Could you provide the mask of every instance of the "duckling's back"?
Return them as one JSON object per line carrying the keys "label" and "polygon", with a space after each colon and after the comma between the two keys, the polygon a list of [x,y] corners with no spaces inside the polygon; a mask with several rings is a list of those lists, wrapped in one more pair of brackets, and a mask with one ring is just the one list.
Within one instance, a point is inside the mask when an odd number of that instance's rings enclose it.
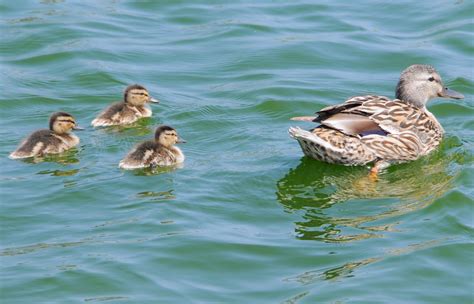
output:
{"label": "duckling's back", "polygon": [[184,156],[180,150],[176,146],[169,149],[156,142],[151,140],[152,141],[146,141],[138,145],[119,163],[119,167],[123,169],[134,169],[151,167],[160,166],[168,166],[175,165],[180,162],[184,161]]}
{"label": "duckling's back", "polygon": [[152,111],[145,105],[141,107],[133,106],[128,106],[123,102],[119,102],[113,104],[108,107],[91,122],[91,126],[98,127],[120,125],[133,123],[142,117],[149,117],[152,115]]}
{"label": "duckling's back", "polygon": [[123,169],[132,169],[143,168],[151,166],[157,150],[159,148],[157,143],[151,140],[139,144],[134,148],[131,151],[124,159],[119,162],[119,167]]}
{"label": "duckling's back", "polygon": [[62,145],[62,141],[58,138],[54,136],[52,131],[45,129],[39,130],[33,133],[25,139],[15,151],[11,153],[9,157],[13,159],[24,158],[42,155],[46,153],[50,153],[51,147],[57,147]]}
{"label": "duckling's back", "polygon": [[95,127],[104,126],[109,126],[119,124],[120,120],[120,113],[124,110],[125,104],[124,102],[118,102],[109,106],[92,121],[91,125]]}

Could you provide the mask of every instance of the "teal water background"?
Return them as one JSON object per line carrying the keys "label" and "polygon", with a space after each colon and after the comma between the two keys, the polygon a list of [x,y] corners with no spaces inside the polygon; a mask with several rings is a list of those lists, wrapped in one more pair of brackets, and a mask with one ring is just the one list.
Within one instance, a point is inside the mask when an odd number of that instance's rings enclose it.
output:
{"label": "teal water background", "polygon": [[[0,299],[2,303],[442,303],[472,303],[474,298],[473,217],[474,68],[473,1],[464,1],[224,1],[117,1],[3,0],[0,5],[1,28],[0,159],[1,202]],[[392,97],[401,70],[414,63],[434,64],[449,87],[467,96],[459,101],[436,99],[428,105],[446,130],[446,138],[437,152],[412,163],[393,166],[375,184],[367,179],[367,168],[334,166],[304,158],[298,144],[286,134],[291,124],[309,128],[313,125],[288,121],[291,116],[309,115],[324,106],[340,102],[351,96],[373,93]],[[70,112],[86,130],[80,133],[81,143],[79,148],[39,163],[9,160],[7,156],[28,133],[47,126],[48,115],[59,110]],[[187,157],[184,167],[176,170],[125,172],[116,168],[119,161],[135,143],[152,137],[155,126],[170,123],[189,142],[181,147]],[[154,107],[154,116],[131,127],[93,130],[88,124],[108,103],[121,98],[124,87],[133,83],[143,84],[162,103]]]}

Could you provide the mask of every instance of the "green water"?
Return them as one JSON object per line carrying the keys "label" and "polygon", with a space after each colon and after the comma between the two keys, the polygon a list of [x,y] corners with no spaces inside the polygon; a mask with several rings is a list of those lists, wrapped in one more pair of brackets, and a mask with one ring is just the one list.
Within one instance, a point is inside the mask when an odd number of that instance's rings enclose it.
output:
{"label": "green water", "polygon": [[[2,303],[427,303],[472,303],[474,299],[473,217],[474,67],[473,1],[402,1],[387,3],[376,1],[186,1],[4,1],[0,3],[1,27],[0,178],[1,182],[0,297]],[[304,158],[298,144],[286,134],[292,124],[310,129],[311,124],[288,121],[291,116],[306,115],[357,94],[375,93],[392,97],[400,71],[414,63],[433,64],[450,87],[466,95],[465,100],[433,100],[429,106],[446,130],[446,138],[436,152],[415,162],[391,167],[376,184],[367,180],[367,169],[335,166]],[[86,130],[80,133],[81,146],[67,153],[38,163],[11,160],[6,157],[29,132],[46,126],[50,113],[60,110],[72,113]],[[182,148],[187,157],[184,168],[159,172],[127,172],[117,169],[118,162],[136,142],[151,138],[155,127],[163,122],[174,126],[188,142]],[[126,84],[142,83],[162,103],[154,107],[154,116],[131,127],[93,130],[88,123],[109,103],[120,98]]]}

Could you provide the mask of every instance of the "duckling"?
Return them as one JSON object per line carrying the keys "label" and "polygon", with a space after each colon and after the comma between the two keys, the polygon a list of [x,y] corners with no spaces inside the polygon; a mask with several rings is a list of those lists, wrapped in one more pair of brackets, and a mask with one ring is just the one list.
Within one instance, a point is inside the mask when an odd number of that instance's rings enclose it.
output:
{"label": "duckling", "polygon": [[150,117],[152,114],[152,110],[148,107],[147,103],[160,103],[157,99],[152,98],[146,88],[137,84],[128,86],[125,90],[123,101],[113,104],[108,107],[91,122],[92,127],[98,127],[129,124],[134,122],[143,117]]}
{"label": "duckling", "polygon": [[363,165],[373,163],[371,173],[375,178],[378,171],[389,166],[390,164],[411,161],[428,154],[437,148],[443,138],[444,130],[432,113],[427,110],[426,105],[429,100],[438,97],[457,99],[463,99],[463,95],[445,87],[439,74],[432,66],[417,64],[409,67],[402,72],[396,88],[396,99],[392,100],[386,97],[373,95],[353,97],[341,104],[330,106],[318,111],[316,116],[295,117],[291,120],[312,121],[321,124],[309,131],[293,127],[289,129],[290,136],[298,141],[305,155],[318,160],[335,164],[352,165]]}
{"label": "duckling", "polygon": [[154,140],[150,140],[139,144],[131,150],[128,154],[119,164],[119,168],[126,169],[134,169],[159,166],[169,166],[178,164],[183,162],[185,158],[183,152],[174,144],[187,142],[180,138],[176,130],[170,126],[162,125],[156,129]]}
{"label": "duckling", "polygon": [[49,122],[49,130],[47,129],[38,130],[30,135],[20,144],[16,150],[8,156],[13,159],[27,158],[37,156],[42,156],[46,154],[54,154],[61,153],[79,144],[80,140],[76,135],[70,133],[71,130],[84,130],[81,128],[76,126],[76,122],[73,116],[64,112],[56,112],[51,115]]}

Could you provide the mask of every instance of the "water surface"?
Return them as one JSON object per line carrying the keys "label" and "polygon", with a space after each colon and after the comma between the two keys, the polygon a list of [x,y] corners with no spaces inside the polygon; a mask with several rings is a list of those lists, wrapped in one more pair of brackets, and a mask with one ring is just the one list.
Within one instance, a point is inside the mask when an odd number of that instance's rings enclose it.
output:
{"label": "water surface", "polygon": [[[473,146],[474,138],[472,1],[336,3],[332,1],[186,1],[31,1],[4,1],[0,4],[2,41],[0,147],[1,213],[1,270],[0,299],[6,303],[442,303],[472,303],[474,294],[473,243]],[[374,93],[391,97],[400,72],[413,63],[433,64],[449,86],[467,96],[464,100],[434,100],[429,107],[447,131],[445,140],[435,153],[412,163],[393,166],[375,184],[367,179],[367,168],[334,166],[304,158],[298,144],[286,134],[291,124],[309,128],[310,124],[289,122],[291,116],[306,115],[354,95]],[[120,99],[125,86],[136,82],[146,86],[162,104],[153,107],[155,115],[130,127],[93,130],[90,126],[82,134],[79,148],[38,162],[9,160],[7,156],[24,136],[36,129],[46,127],[50,113],[61,110],[72,113],[84,127],[110,102]],[[136,142],[151,138],[156,126],[163,123],[173,125],[188,142],[182,148],[187,157],[183,168],[175,170],[125,172],[116,168],[119,161]]]}

